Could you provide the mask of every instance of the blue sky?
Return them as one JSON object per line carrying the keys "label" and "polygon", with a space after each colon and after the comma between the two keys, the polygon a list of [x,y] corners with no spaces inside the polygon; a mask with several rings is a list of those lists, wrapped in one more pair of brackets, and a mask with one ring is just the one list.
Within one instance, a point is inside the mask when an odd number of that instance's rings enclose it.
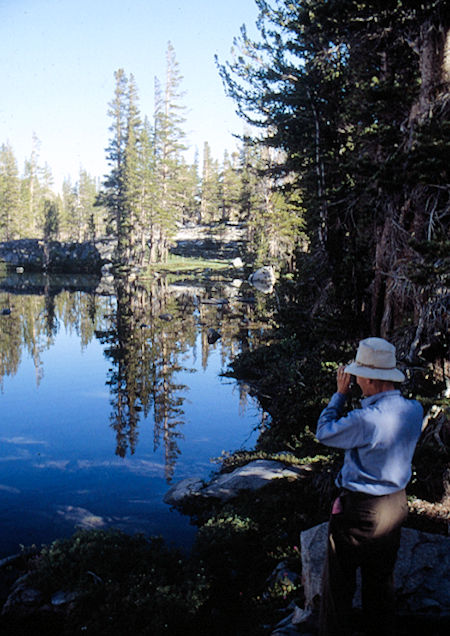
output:
{"label": "blue sky", "polygon": [[167,44],[169,39],[174,47],[183,81],[181,87],[186,93],[183,102],[187,109],[185,128],[191,148],[197,147],[201,155],[204,140],[208,141],[216,158],[221,159],[225,149],[232,150],[235,144],[232,133],[242,133],[244,123],[235,116],[235,105],[225,94],[214,60],[215,53],[222,62],[229,59],[233,41],[243,23],[253,35],[258,10],[253,0],[0,0],[0,143],[10,142],[22,173],[24,160],[31,152],[33,131],[40,138],[40,161],[49,163],[57,188],[66,175],[76,180],[81,166],[94,176],[102,176],[106,172],[105,151],[109,135],[107,110],[114,91],[114,71],[123,67],[127,74],[133,73],[139,90],[141,112],[152,118],[154,106],[154,76],[164,82]]}

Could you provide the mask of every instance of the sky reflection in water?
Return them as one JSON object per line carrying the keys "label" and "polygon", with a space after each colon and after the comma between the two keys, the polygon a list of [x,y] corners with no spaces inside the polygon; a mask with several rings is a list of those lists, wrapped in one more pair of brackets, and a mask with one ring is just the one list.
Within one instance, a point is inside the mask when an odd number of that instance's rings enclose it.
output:
{"label": "sky reflection in water", "polygon": [[[0,378],[2,389],[0,396],[0,557],[16,552],[20,545],[40,544],[71,533],[79,526],[89,528],[117,527],[125,531],[161,535],[181,545],[189,545],[195,531],[187,519],[165,505],[161,499],[172,483],[191,475],[207,478],[216,467],[209,460],[225,451],[254,445],[262,415],[258,406],[233,379],[220,377],[230,358],[252,342],[259,329],[251,330],[256,311],[251,304],[230,302],[226,309],[201,302],[208,297],[216,297],[223,289],[171,293],[167,285],[160,283],[150,290],[122,289],[118,298],[64,291],[50,298],[0,293],[0,306],[12,305],[11,317],[0,317]],[[221,331],[223,338],[211,346],[207,343],[206,332],[209,325]],[[160,319],[163,311],[170,312],[170,320]]]}

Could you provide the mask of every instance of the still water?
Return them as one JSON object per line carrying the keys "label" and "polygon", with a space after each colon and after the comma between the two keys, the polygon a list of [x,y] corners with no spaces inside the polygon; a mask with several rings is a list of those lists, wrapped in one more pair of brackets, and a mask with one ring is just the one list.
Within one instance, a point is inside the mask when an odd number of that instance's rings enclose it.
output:
{"label": "still water", "polygon": [[[189,546],[196,532],[187,519],[163,503],[163,496],[173,483],[192,475],[207,479],[217,467],[210,459],[240,448],[252,448],[265,415],[243,385],[221,375],[232,358],[244,349],[258,345],[266,333],[261,317],[267,314],[268,298],[244,284],[221,279],[183,280],[154,279],[143,285],[124,281],[106,284],[98,281],[12,276],[0,281],[0,495],[0,557],[17,552],[22,545],[47,543],[57,537],[70,536],[76,528],[118,528],[125,531],[160,535],[181,546]],[[221,334],[221,338],[211,343],[211,327]]]}

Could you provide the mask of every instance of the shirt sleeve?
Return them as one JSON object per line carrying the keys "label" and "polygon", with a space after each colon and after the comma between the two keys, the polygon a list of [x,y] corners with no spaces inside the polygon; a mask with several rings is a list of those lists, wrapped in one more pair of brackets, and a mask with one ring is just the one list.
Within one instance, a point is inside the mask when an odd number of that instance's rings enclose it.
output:
{"label": "shirt sleeve", "polygon": [[341,417],[346,401],[346,395],[339,393],[335,393],[332,397],[327,407],[322,412],[317,423],[316,437],[319,441],[327,446],[344,449],[349,449],[364,446],[370,441],[370,435],[367,434],[367,424],[362,413],[362,409],[356,409],[352,411],[344,417]]}

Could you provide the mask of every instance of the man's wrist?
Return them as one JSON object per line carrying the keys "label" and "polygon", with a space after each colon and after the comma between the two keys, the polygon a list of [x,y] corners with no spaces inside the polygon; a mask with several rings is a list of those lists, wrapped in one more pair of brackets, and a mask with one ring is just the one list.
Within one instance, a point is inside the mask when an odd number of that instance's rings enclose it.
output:
{"label": "man's wrist", "polygon": [[336,391],[336,393],[334,394],[339,403],[343,406],[347,401],[350,396],[350,394],[349,392],[345,393],[341,391]]}
{"label": "man's wrist", "polygon": [[331,399],[334,401],[336,401],[336,400],[340,403],[344,404],[346,401],[348,397],[348,394],[345,394],[338,391],[336,391],[332,397]]}

